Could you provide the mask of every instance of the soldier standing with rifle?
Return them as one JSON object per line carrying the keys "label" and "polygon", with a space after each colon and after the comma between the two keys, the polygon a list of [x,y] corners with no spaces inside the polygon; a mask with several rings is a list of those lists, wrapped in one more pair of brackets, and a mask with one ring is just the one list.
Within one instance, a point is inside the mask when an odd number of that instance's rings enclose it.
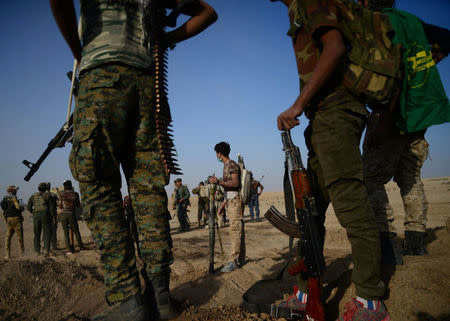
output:
{"label": "soldier standing with rifle", "polygon": [[[281,0],[289,9],[291,28],[289,34],[292,38],[300,80],[300,93],[291,107],[287,109],[277,117],[278,130],[289,130],[299,124],[298,117],[304,113],[309,119],[309,125],[305,132],[306,144],[308,148],[308,174],[316,204],[317,214],[314,218],[317,224],[320,240],[320,250],[323,250],[325,231],[324,223],[326,209],[331,201],[340,224],[346,229],[351,246],[354,266],[352,277],[356,290],[356,298],[346,306],[347,310],[339,320],[350,317],[354,320],[390,320],[389,315],[381,299],[385,292],[385,286],[380,277],[380,241],[373,211],[368,201],[366,188],[363,181],[362,163],[359,145],[368,112],[364,105],[342,86],[342,72],[340,68],[346,65],[341,63],[345,59],[347,50],[339,24],[336,5],[333,1],[309,0]],[[301,278],[296,296],[297,300],[294,305],[298,311],[305,311],[309,293],[306,281]],[[304,17],[299,17],[300,8],[307,13]]]}
{"label": "soldier standing with rifle", "polygon": [[11,256],[11,242],[12,236],[16,233],[17,238],[19,246],[20,247],[22,256],[23,256],[25,252],[24,248],[23,233],[23,221],[24,219],[22,215],[24,208],[20,201],[17,198],[17,192],[19,188],[13,185],[7,187],[7,194],[2,200],[0,204],[2,209],[6,225],[6,238],[5,242],[6,248],[5,259],[9,259]]}
{"label": "soldier standing with rifle", "polygon": [[[168,132],[171,119],[165,88],[167,84],[165,77],[166,49],[201,32],[216,20],[217,16],[213,8],[201,0],[137,1],[81,0],[82,39],[78,37],[75,11],[72,0],[50,0],[55,19],[75,58],[80,64],[80,82],[73,119],[74,139],[69,162],[73,176],[79,183],[82,198],[83,216],[92,233],[95,244],[101,252],[107,302],[112,307],[97,319],[106,320],[147,320],[151,311],[153,319],[169,319],[176,315],[169,293],[170,266],[173,260],[166,192],[164,187],[169,181],[169,173],[178,174],[179,170],[171,153],[173,144]],[[122,205],[120,165],[123,168],[136,218],[140,255],[145,264],[150,282],[146,282],[146,297],[141,296],[141,288],[129,225],[126,221]],[[184,25],[166,34],[164,28],[169,22],[165,14],[167,7],[192,17]],[[148,309],[155,304],[157,309]]]}

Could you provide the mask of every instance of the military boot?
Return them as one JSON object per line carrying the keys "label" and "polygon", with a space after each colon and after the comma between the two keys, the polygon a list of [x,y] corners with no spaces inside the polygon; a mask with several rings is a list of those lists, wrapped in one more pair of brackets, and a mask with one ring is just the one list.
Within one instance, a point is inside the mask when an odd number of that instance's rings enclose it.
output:
{"label": "military boot", "polygon": [[176,318],[178,314],[172,301],[173,301],[170,295],[169,285],[170,279],[170,274],[168,273],[156,277],[151,280],[150,289],[148,295],[148,299],[153,302],[150,302],[150,306],[154,307],[152,315],[156,320],[167,320],[171,319]]}
{"label": "military boot", "polygon": [[403,241],[403,249],[402,254],[405,255],[412,255],[419,256],[428,254],[425,243],[426,232],[409,231],[405,231],[405,237]]}
{"label": "military boot", "polygon": [[382,257],[381,258],[381,265],[403,265],[403,260],[400,249],[396,242],[396,234],[391,232],[386,232],[384,233],[380,233],[380,240]]}
{"label": "military boot", "polygon": [[96,316],[91,321],[126,321],[130,320],[137,321],[146,321],[150,320],[148,309],[146,308],[144,300],[142,295],[139,293],[123,301],[118,303],[109,308],[106,312]]}

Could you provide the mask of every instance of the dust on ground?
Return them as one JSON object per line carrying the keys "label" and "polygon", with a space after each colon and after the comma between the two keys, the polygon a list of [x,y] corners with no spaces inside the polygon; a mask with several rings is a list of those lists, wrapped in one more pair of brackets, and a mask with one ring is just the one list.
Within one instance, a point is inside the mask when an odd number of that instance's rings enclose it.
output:
{"label": "dust on ground", "polygon": [[[192,197],[190,211],[191,231],[178,234],[176,220],[171,221],[175,261],[172,266],[171,291],[182,312],[176,321],[196,320],[200,321],[219,320],[277,320],[269,316],[247,313],[241,307],[243,293],[259,280],[275,278],[281,274],[281,279],[274,281],[269,289],[262,291],[259,300],[268,302],[281,298],[292,289],[296,279],[283,272],[291,257],[288,246],[288,237],[280,233],[266,221],[250,223],[247,208],[245,225],[248,263],[233,273],[208,275],[208,230],[196,226],[197,200]],[[16,239],[13,238],[12,259],[4,261],[4,246],[0,250],[0,320],[86,320],[106,309],[101,271],[99,267],[99,253],[95,250],[88,230],[84,223],[80,224],[81,234],[91,250],[67,256],[61,251],[55,251],[49,259],[33,256],[33,232],[31,215],[25,212],[24,233],[26,252],[25,257],[20,257]],[[383,276],[389,287],[389,295],[385,302],[393,320],[450,321],[450,233],[446,227],[450,212],[450,177],[424,179],[426,194],[429,201],[427,238],[429,255],[420,257],[406,256],[404,266],[397,266],[396,270],[383,270]],[[327,267],[324,277],[324,295],[328,320],[335,320],[344,307],[354,294],[354,288],[351,282],[352,267],[350,249],[345,232],[339,225],[333,211],[329,207],[326,220],[327,233],[324,253]],[[403,222],[404,214],[399,191],[395,184],[389,183],[387,190],[396,215],[395,225],[399,235],[403,237]],[[282,212],[284,205],[282,192],[264,192],[259,201],[262,215],[273,204]],[[225,255],[230,251],[229,231],[228,227],[220,230]],[[216,271],[227,260],[223,257],[216,237]],[[62,229],[58,228],[58,247],[63,247]],[[0,226],[0,240],[4,241],[5,227],[3,222]]]}

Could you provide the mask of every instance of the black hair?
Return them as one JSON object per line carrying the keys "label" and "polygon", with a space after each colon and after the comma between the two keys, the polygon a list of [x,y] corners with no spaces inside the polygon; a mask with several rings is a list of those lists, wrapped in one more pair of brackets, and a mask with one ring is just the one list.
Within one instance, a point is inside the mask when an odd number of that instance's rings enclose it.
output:
{"label": "black hair", "polygon": [[368,9],[375,11],[381,11],[382,9],[389,8],[394,8],[395,6],[395,0],[369,0],[368,3]]}
{"label": "black hair", "polygon": [[217,144],[216,144],[214,148],[215,152],[220,153],[224,156],[227,157],[228,157],[231,149],[229,144],[226,142],[221,142]]}

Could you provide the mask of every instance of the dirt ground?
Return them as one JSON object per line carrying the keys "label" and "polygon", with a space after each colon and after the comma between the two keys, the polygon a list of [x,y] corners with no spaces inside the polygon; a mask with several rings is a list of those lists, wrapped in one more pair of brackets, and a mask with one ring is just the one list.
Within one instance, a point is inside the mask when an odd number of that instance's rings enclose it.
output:
{"label": "dirt ground", "polygon": [[[289,260],[288,237],[275,229],[264,219],[250,224],[247,207],[245,227],[248,263],[233,273],[208,275],[208,230],[196,227],[197,199],[193,196],[189,216],[192,230],[185,233],[177,233],[177,219],[171,221],[175,261],[172,267],[171,290],[182,311],[177,321],[195,320],[199,321],[220,320],[277,320],[265,314],[259,315],[245,312],[241,307],[243,293],[257,281],[276,278],[282,272]],[[5,234],[5,224],[0,224],[0,320],[86,320],[107,308],[103,294],[102,272],[98,267],[99,254],[94,248],[89,232],[84,223],[80,222],[81,234],[91,250],[67,256],[61,251],[56,251],[47,259],[33,255],[33,233],[31,215],[25,212],[24,230],[26,257],[20,257],[15,236],[12,247],[12,259],[5,261],[3,241]],[[450,320],[450,233],[446,226],[450,213],[450,176],[424,180],[427,197],[429,201],[428,218],[428,247],[429,255],[420,257],[406,256],[404,266],[398,266],[395,271],[384,271],[383,275],[391,291],[385,302],[393,320],[441,321]],[[327,304],[326,308],[327,320],[334,320],[354,294],[354,288],[351,282],[352,265],[349,245],[345,232],[338,224],[333,209],[329,207],[326,220],[327,232],[325,250],[327,270],[324,276],[324,294]],[[284,293],[290,292],[296,280],[284,271],[280,280],[276,281],[267,289],[261,289],[260,301],[281,299]],[[404,213],[398,188],[392,183],[388,183],[387,190],[397,217],[395,224],[400,236],[403,236],[403,221]],[[283,192],[268,192],[262,194],[260,200],[261,216],[271,204],[284,211]],[[221,232],[225,255],[230,251],[229,228],[225,227]],[[216,240],[216,270],[226,261],[221,256],[219,246]],[[64,243],[61,226],[58,230],[58,246],[62,248]]]}

